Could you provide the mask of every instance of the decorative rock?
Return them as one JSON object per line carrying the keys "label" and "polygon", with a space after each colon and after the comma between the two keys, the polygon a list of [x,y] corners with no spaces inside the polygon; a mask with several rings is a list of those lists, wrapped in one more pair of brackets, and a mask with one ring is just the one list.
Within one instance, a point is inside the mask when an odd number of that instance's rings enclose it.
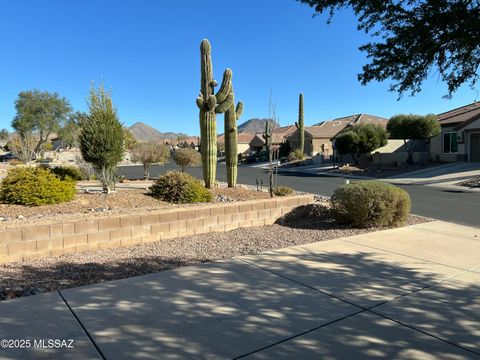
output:
{"label": "decorative rock", "polygon": [[19,215],[18,214],[17,219],[25,219],[25,216],[21,215]]}
{"label": "decorative rock", "polygon": [[0,289],[0,301],[8,300],[23,297],[37,295],[43,292],[44,292],[44,290],[37,288],[31,287],[23,288],[18,286],[13,289],[9,288]]}

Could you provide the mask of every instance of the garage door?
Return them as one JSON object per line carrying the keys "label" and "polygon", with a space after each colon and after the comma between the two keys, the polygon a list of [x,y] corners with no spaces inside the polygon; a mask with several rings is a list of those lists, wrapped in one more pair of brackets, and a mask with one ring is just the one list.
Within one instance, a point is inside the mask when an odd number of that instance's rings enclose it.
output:
{"label": "garage door", "polygon": [[474,133],[476,134],[471,134],[470,141],[471,139],[470,150],[470,161],[476,162],[480,162],[480,133]]}

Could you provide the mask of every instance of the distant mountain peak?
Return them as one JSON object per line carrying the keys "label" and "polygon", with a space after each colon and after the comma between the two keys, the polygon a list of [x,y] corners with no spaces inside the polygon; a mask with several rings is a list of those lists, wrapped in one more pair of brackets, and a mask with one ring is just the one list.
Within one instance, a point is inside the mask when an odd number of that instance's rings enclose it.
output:
{"label": "distant mountain peak", "polygon": [[[265,125],[267,121],[272,121],[272,119],[268,119],[266,118],[262,119],[256,118],[252,118],[237,126],[239,132],[249,133],[253,134],[257,133],[261,133],[265,131]],[[276,127],[280,126],[278,125],[280,124],[276,123]]]}
{"label": "distant mountain peak", "polygon": [[172,140],[176,139],[180,136],[184,137],[188,135],[182,133],[166,132],[164,133],[145,123],[140,121],[138,121],[128,128],[130,131],[137,140],[137,141],[148,142],[157,142],[163,140],[171,139]]}

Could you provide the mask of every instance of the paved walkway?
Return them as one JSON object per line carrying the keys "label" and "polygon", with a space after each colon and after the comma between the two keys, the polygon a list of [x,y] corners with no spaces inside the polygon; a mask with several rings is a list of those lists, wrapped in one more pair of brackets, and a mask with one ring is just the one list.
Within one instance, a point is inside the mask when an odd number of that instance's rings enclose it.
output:
{"label": "paved walkway", "polygon": [[278,250],[271,252],[99,284],[0,303],[0,339],[36,339],[74,339],[73,349],[0,349],[0,359],[68,358],[73,359],[224,359],[233,358],[282,359],[480,359],[480,229],[437,221],[404,228],[384,231]]}

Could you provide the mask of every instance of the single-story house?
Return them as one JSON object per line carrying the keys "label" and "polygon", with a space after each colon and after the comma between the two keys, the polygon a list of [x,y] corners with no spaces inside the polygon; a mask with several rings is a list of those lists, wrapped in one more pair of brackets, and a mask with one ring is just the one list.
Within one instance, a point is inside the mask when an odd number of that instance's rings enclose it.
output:
{"label": "single-story house", "polygon": [[[286,141],[288,138],[296,129],[295,125],[286,125],[288,126],[279,127],[273,130],[272,139],[272,145],[279,146]],[[250,151],[257,152],[265,149],[265,141],[263,137],[263,133],[257,133],[250,142]]]}
{"label": "single-story house", "polygon": [[474,102],[474,103],[451,110],[437,115],[441,128],[441,134],[435,137],[430,140],[430,151],[432,160],[448,162],[463,161],[480,162],[480,102]]}
{"label": "single-story house", "polygon": [[259,133],[254,135],[249,144],[249,150],[252,152],[257,152],[262,151],[265,147],[265,141],[263,137],[262,138],[263,133]]}
{"label": "single-story house", "polygon": [[[251,141],[255,136],[254,134],[246,133],[238,133],[237,138],[237,150],[238,154],[242,154],[248,151],[250,147],[250,143]],[[218,136],[217,141],[219,143],[225,143],[225,137],[222,133],[222,135]]]}
{"label": "single-story house", "polygon": [[[381,117],[365,114],[356,114],[350,116],[339,118],[333,120],[325,121],[313,126],[309,126],[305,127],[305,147],[304,152],[306,155],[313,156],[319,154],[325,157],[332,156],[334,151],[332,141],[335,137],[338,134],[349,127],[361,124],[374,123],[386,127],[387,119]],[[288,140],[292,149],[298,148],[299,130],[297,129],[289,136]]]}

